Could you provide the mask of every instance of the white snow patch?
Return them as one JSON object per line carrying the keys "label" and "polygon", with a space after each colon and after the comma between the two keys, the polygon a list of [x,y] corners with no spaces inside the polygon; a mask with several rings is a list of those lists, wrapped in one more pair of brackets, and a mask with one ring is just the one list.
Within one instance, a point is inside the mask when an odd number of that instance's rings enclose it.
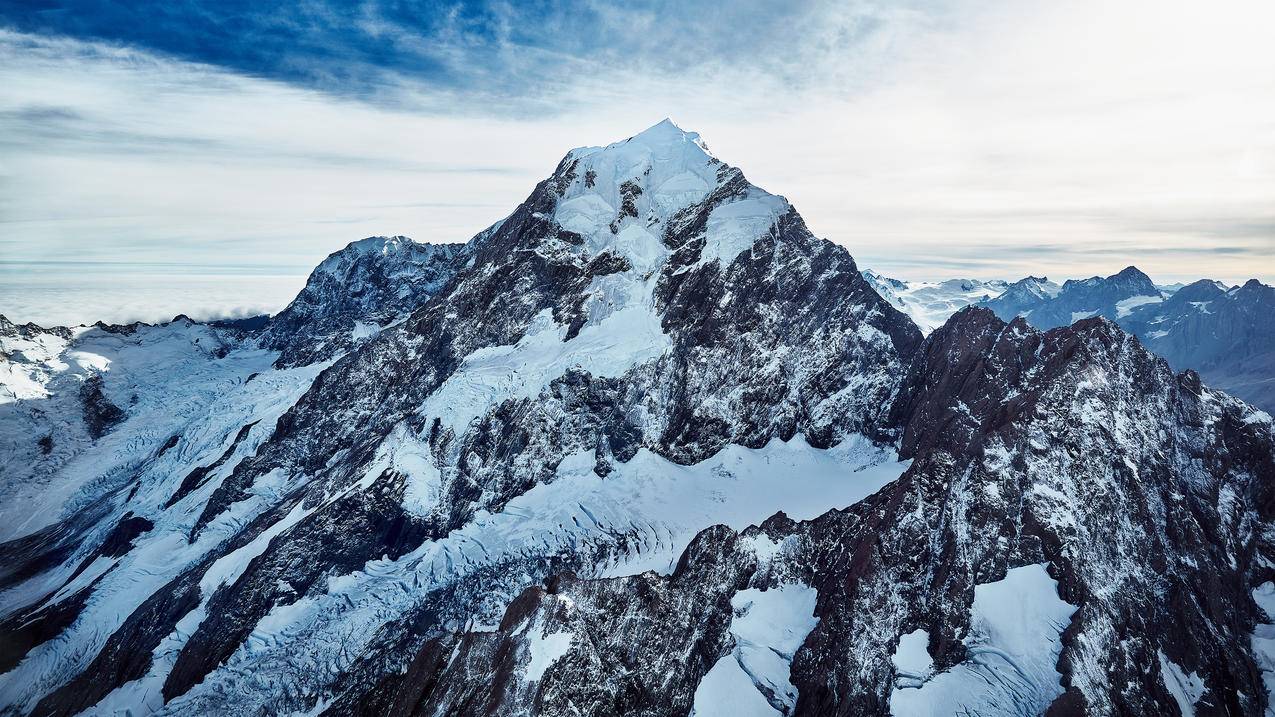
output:
{"label": "white snow patch", "polygon": [[1259,409],[1252,409],[1245,417],[1243,422],[1247,425],[1256,425],[1260,424],[1269,425],[1273,424],[1271,415],[1264,411]]}
{"label": "white snow patch", "polygon": [[554,217],[556,222],[564,229],[586,236],[593,234],[608,226],[609,222],[616,216],[618,209],[596,194],[584,194],[584,195],[572,197],[559,202],[556,208]]}
{"label": "white snow patch", "polygon": [[912,632],[902,635],[892,659],[896,674],[896,688],[918,688],[933,674],[933,661],[928,651],[929,631],[918,629]]}
{"label": "white snow patch", "polygon": [[777,543],[764,533],[741,540],[742,545],[752,550],[758,559],[764,562],[772,559],[783,551],[783,547],[787,539],[783,542]]}
{"label": "white snow patch", "polygon": [[661,266],[665,260],[668,250],[656,235],[642,226],[628,223],[610,242],[609,247],[612,251],[618,252],[627,258],[632,266],[632,271],[638,274],[645,274]]}
{"label": "white snow patch", "polygon": [[399,423],[378,446],[376,456],[366,472],[364,482],[368,485],[388,469],[406,477],[405,491],[402,502],[404,508],[415,515],[426,516],[437,508],[442,484],[442,475],[429,451],[428,441],[414,437],[406,424]]}
{"label": "white snow patch", "polygon": [[444,426],[459,432],[491,407],[506,399],[533,398],[554,379],[572,367],[587,371],[596,377],[617,377],[635,365],[659,357],[671,348],[671,340],[663,332],[659,318],[646,301],[625,294],[625,304],[608,304],[609,313],[592,323],[603,311],[593,311],[590,303],[590,320],[572,340],[564,341],[566,327],[555,323],[549,310],[539,313],[518,344],[479,349],[466,357],[459,368],[426,401],[421,410],[422,415],[440,418]]}
{"label": "white snow patch", "polygon": [[1117,317],[1123,317],[1128,315],[1137,307],[1150,304],[1163,302],[1163,297],[1158,295],[1143,295],[1131,297],[1120,301],[1116,303]]}
{"label": "white snow patch", "polygon": [[790,583],[764,591],[753,588],[740,591],[730,600],[735,612],[730,628],[736,644],[731,654],[721,657],[697,687],[692,714],[696,717],[754,715],[778,715],[790,713],[796,702],[797,692],[790,682],[791,662],[795,653],[819,620],[814,614],[818,591],[802,584]]}
{"label": "white snow patch", "polygon": [[745,197],[716,207],[708,218],[705,235],[706,239],[700,262],[718,260],[723,268],[729,265],[742,253],[750,250],[756,240],[765,235],[789,209],[787,199],[750,186]]}
{"label": "white snow patch", "polygon": [[695,692],[691,717],[775,717],[783,714],[774,708],[758,690],[752,679],[731,655],[720,659],[702,679]]}
{"label": "white snow patch", "polygon": [[[1266,582],[1252,590],[1252,597],[1257,604],[1266,614],[1268,622],[1256,624],[1251,640],[1251,645],[1254,656],[1262,675],[1263,682],[1269,699],[1275,699],[1275,623],[1275,596],[1275,582]],[[1275,709],[1268,707],[1266,715],[1275,715]]]}
{"label": "white snow patch", "polygon": [[375,323],[358,321],[351,330],[351,339],[357,342],[377,335],[380,331],[381,327]]}
{"label": "white snow patch", "polygon": [[542,634],[537,628],[532,628],[528,638],[528,647],[530,658],[525,671],[524,677],[529,682],[537,682],[542,678],[546,670],[569,650],[574,638],[573,633],[560,631],[547,634]]}
{"label": "white snow patch", "polygon": [[1194,717],[1195,711],[1194,707],[1206,690],[1203,681],[1197,673],[1185,673],[1181,668],[1166,657],[1162,651],[1157,650],[1161,671],[1161,675],[1165,686],[1178,704],[1182,717]]}
{"label": "white snow patch", "polygon": [[[967,660],[913,687],[898,684],[890,696],[891,713],[896,715],[1039,714],[1063,691],[1056,665],[1061,649],[1060,635],[1077,608],[1058,598],[1056,583],[1041,564],[1010,569],[1003,580],[976,586],[971,615],[971,632],[965,639]],[[914,651],[915,641],[904,647],[904,663],[914,667],[922,660]]]}

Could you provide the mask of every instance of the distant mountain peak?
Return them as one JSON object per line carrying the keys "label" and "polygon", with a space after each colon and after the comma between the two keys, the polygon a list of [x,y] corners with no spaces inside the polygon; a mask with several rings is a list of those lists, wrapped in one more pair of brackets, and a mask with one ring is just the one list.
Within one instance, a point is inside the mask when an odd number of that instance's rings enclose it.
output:
{"label": "distant mountain peak", "polygon": [[1136,288],[1137,290],[1145,292],[1145,295],[1158,295],[1159,291],[1150,277],[1135,266],[1130,265],[1115,275],[1107,278],[1108,282],[1118,280]]}
{"label": "distant mountain peak", "polygon": [[684,162],[694,164],[712,164],[718,162],[709,152],[699,133],[682,129],[669,118],[665,119],[632,136],[601,147],[595,146],[579,147],[568,153],[568,159],[576,159],[601,152],[624,153],[637,147],[641,147],[662,158],[672,158],[679,153]]}
{"label": "distant mountain peak", "polygon": [[1146,278],[1149,280],[1148,276],[1134,265],[1129,265],[1116,274],[1114,277],[1125,278]]}

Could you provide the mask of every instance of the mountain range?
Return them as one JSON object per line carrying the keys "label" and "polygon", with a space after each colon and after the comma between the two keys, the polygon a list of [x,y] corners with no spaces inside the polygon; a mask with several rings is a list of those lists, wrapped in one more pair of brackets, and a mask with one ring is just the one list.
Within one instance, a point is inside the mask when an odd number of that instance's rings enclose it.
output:
{"label": "mountain range", "polygon": [[1065,281],[1061,286],[1043,277],[1027,277],[1013,283],[960,279],[941,282],[909,282],[864,272],[879,294],[913,318],[923,331],[931,331],[964,305],[979,305],[990,309],[1006,322],[1020,316],[1039,328],[1047,330],[1099,315],[1118,324],[1155,353],[1167,359],[1176,370],[1197,370],[1207,383],[1269,411],[1275,411],[1275,294],[1275,289],[1252,279],[1240,286],[1228,286],[1216,280],[1202,279],[1189,284],[1158,285],[1132,265],[1111,276]]}
{"label": "mountain range", "polygon": [[[132,714],[489,715],[1264,714],[1275,673],[1275,448],[1271,416],[1156,355],[1139,336],[1221,336],[1202,316],[1227,315],[1227,337],[1266,330],[1242,306],[1267,287],[1186,287],[1157,301],[1131,302],[1122,292],[1147,290],[1130,270],[1099,286],[960,282],[917,288],[861,272],[846,248],[812,234],[794,207],[711,154],[699,136],[664,121],[620,143],[571,150],[510,214],[463,245],[426,245],[400,237],[359,240],[326,259],[287,309],[263,320],[44,328],[0,322],[0,714]],[[1090,315],[1048,328],[1031,319],[1062,314],[1064,301],[1101,300]],[[1204,365],[1224,352],[1182,358]]]}

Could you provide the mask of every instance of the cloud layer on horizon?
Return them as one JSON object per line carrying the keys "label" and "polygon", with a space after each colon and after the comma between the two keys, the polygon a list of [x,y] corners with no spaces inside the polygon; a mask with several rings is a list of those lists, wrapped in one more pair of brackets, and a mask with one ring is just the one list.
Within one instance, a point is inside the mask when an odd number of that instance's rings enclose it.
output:
{"label": "cloud layer on horizon", "polygon": [[374,234],[406,234],[423,241],[463,241],[516,205],[571,147],[619,140],[668,115],[702,134],[716,153],[760,185],[789,197],[816,233],[848,246],[861,265],[912,278],[1095,275],[1135,263],[1158,280],[1275,278],[1275,58],[1266,40],[1275,6],[1253,0],[1211,4],[1134,2],[1057,4],[1036,0],[997,8],[973,3],[747,5],[721,13],[706,6],[580,4],[577,12],[506,5],[361,4],[309,3],[306,15],[250,12],[245,4],[150,4],[66,14],[0,4],[0,110],[0,263],[79,261],[175,262],[213,272],[258,265],[294,278],[352,239]]}

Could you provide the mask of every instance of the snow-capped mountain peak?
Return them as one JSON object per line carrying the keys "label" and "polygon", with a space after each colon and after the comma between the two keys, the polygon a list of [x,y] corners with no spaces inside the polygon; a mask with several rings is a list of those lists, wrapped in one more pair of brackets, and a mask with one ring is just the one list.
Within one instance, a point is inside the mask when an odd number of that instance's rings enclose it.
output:
{"label": "snow-capped mountain peak", "polygon": [[[666,156],[672,153],[685,153],[688,158],[701,156],[710,162],[714,160],[705,143],[699,133],[682,129],[672,120],[666,117],[650,127],[626,139],[601,147],[594,146],[577,148],[570,151],[568,157],[578,157],[597,152],[617,149],[626,145],[643,147]],[[694,145],[699,151],[692,151],[684,145]]]}
{"label": "snow-capped mountain peak", "polygon": [[[893,704],[1024,713],[1165,714],[1174,688],[1234,714],[1258,714],[1267,704],[1261,683],[1270,660],[1260,601],[1275,593],[1270,417],[1169,368],[1113,322],[1094,317],[1046,333],[975,307],[963,309],[927,337],[871,286],[845,248],[814,236],[794,208],[707,153],[696,136],[665,121],[623,142],[571,152],[510,214],[463,245],[427,246],[396,237],[360,240],[326,259],[294,302],[262,331],[180,321],[163,327],[101,327],[50,346],[48,396],[0,403],[1,480],[7,543],[0,544],[0,712],[19,714],[690,714],[710,715],[728,697],[741,714],[885,714]],[[958,280],[917,288],[937,301],[1003,290],[1003,283]],[[27,357],[32,337],[0,320],[5,349]]]}
{"label": "snow-capped mountain peak", "polygon": [[[692,135],[664,122],[628,141],[571,153],[505,218],[458,249],[433,248],[428,263],[407,260],[421,253],[404,241],[364,241],[336,253],[256,342],[282,338],[285,354],[266,372],[270,354],[257,350],[249,377],[224,382],[240,410],[213,410],[198,446],[179,436],[176,450],[134,458],[145,468],[90,485],[87,503],[112,490],[108,514],[85,519],[96,537],[124,524],[141,548],[100,583],[115,600],[76,608],[83,619],[42,658],[0,678],[0,693],[44,712],[156,708],[166,703],[206,714],[255,703],[268,712],[287,712],[275,688],[227,687],[236,674],[271,675],[269,663],[316,664],[327,659],[329,636],[348,635],[378,653],[376,634],[435,600],[456,601],[421,625],[431,631],[470,620],[490,624],[524,587],[569,564],[594,575],[669,568],[696,532],[724,519],[741,526],[762,520],[775,505],[808,517],[858,499],[900,469],[886,440],[891,393],[922,336],[913,324],[871,290],[845,248],[815,237],[785,200],[750,185],[741,172],[709,156]],[[102,428],[100,444],[127,445],[143,427],[124,414]],[[162,654],[118,670],[106,639],[143,655],[162,641]],[[36,645],[54,628],[23,619],[22,645]],[[75,534],[76,562],[92,561],[100,542]],[[337,692],[348,666],[311,676]],[[175,546],[181,551],[157,573],[149,552]],[[175,608],[152,618],[125,619],[160,602]],[[389,277],[418,280],[422,293],[400,292]],[[273,647],[243,648],[259,626]],[[66,578],[76,565],[61,559],[48,581]],[[166,602],[174,589],[192,600]]]}
{"label": "snow-capped mountain peak", "polygon": [[[701,258],[728,264],[741,252],[751,247],[753,239],[792,209],[786,200],[748,183],[741,172],[709,154],[697,133],[683,130],[666,119],[631,138],[602,147],[579,148],[567,154],[554,178],[558,193],[552,219],[565,233],[566,241],[580,241],[592,256],[608,250],[626,258],[640,274],[658,265],[674,247],[668,245],[667,236],[679,230],[679,221],[702,219],[705,243]],[[681,214],[711,198],[715,200],[710,213],[699,219]]]}

